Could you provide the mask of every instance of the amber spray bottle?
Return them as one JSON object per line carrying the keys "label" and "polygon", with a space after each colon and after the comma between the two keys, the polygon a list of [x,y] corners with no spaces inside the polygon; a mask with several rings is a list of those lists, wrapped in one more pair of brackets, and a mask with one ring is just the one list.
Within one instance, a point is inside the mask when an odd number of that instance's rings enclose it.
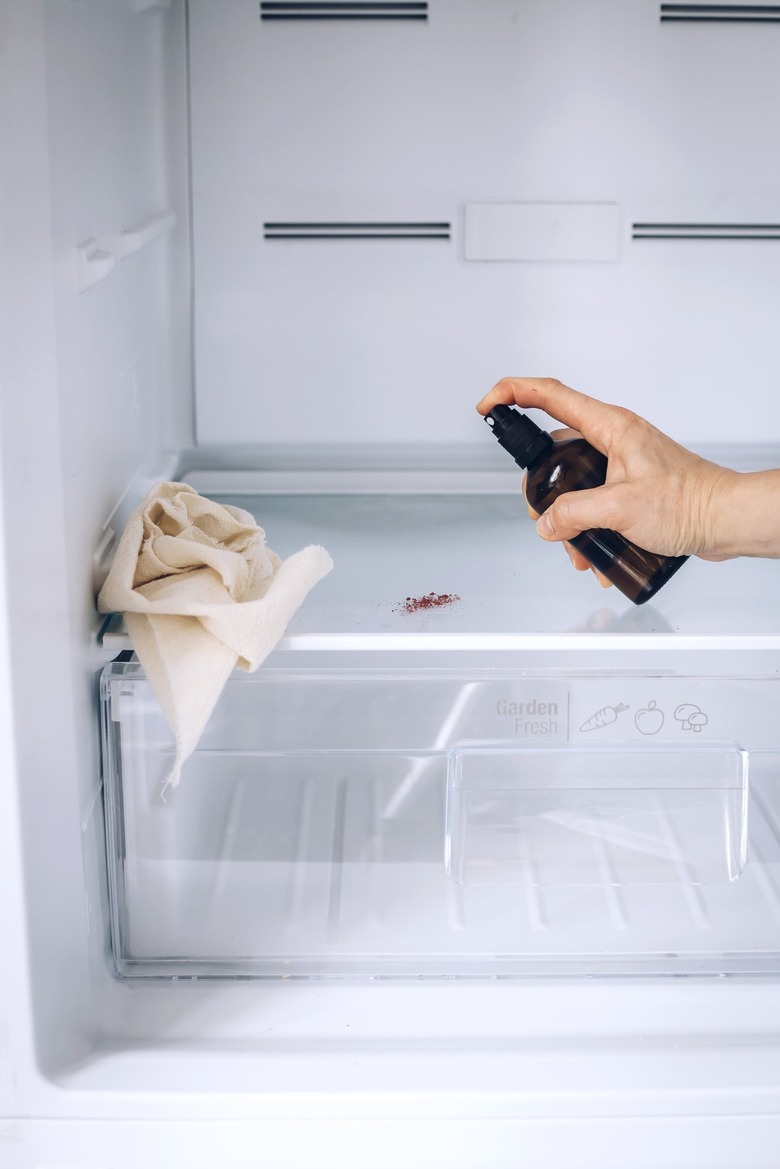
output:
{"label": "amber spray bottle", "polygon": [[[523,469],[527,469],[526,497],[529,504],[539,515],[547,510],[558,497],[568,491],[595,488],[605,483],[607,459],[582,437],[557,440],[519,411],[503,404],[491,409],[485,419],[498,441]],[[686,561],[687,557],[667,557],[645,551],[612,530],[591,528],[568,541],[601,573],[635,604],[640,605],[650,599]]]}

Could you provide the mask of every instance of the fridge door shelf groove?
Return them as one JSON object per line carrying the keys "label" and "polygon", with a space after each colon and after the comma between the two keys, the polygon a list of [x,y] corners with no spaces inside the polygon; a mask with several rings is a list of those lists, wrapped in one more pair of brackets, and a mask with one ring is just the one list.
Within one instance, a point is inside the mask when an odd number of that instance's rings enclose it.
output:
{"label": "fridge door shelf groove", "polygon": [[76,280],[78,293],[83,293],[107,277],[115,267],[116,257],[101,247],[97,239],[90,237],[75,249],[76,267]]}
{"label": "fridge door shelf groove", "polygon": [[123,260],[143,249],[155,240],[171,232],[176,225],[176,216],[174,212],[166,210],[151,215],[134,226],[120,234],[117,241],[117,254],[119,259]]}
{"label": "fridge door shelf groove", "polygon": [[116,235],[102,240],[90,237],[75,249],[76,265],[76,283],[78,292],[82,293],[108,277],[115,268],[117,260],[122,261],[146,247],[150,243],[173,230],[177,219],[174,212],[167,210],[152,214],[131,228]]}

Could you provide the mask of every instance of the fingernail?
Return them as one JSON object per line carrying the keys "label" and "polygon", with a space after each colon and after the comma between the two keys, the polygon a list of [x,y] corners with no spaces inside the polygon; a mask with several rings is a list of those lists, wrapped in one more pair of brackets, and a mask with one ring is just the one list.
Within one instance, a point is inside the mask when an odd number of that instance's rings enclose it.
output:
{"label": "fingernail", "polygon": [[551,522],[547,514],[545,512],[538,520],[536,526],[538,534],[544,539],[548,539],[552,537],[553,533]]}

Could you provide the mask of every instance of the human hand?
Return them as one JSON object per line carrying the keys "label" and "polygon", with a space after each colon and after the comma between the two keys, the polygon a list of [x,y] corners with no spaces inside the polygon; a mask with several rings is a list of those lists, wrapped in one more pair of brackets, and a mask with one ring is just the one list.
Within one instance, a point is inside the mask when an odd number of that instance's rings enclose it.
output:
{"label": "human hand", "polygon": [[[780,471],[742,475],[693,454],[629,410],[583,395],[554,379],[505,378],[479,402],[477,409],[483,416],[500,403],[540,409],[573,428],[609,459],[605,484],[598,488],[570,492],[559,497],[536,523],[543,539],[565,542],[585,530],[595,528],[613,529],[645,550],[667,556],[695,555],[715,561],[738,555],[780,556]],[[567,548],[576,568],[591,567],[574,548]],[[555,432],[557,438],[572,432]]]}

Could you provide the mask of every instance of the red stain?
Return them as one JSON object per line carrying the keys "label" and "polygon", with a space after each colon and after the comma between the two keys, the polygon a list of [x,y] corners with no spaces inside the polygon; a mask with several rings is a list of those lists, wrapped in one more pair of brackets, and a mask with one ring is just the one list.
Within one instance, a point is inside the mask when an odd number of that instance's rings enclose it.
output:
{"label": "red stain", "polygon": [[419,598],[408,597],[396,607],[396,611],[400,610],[411,614],[417,612],[445,607],[462,599],[456,594],[437,594],[432,592]]}

